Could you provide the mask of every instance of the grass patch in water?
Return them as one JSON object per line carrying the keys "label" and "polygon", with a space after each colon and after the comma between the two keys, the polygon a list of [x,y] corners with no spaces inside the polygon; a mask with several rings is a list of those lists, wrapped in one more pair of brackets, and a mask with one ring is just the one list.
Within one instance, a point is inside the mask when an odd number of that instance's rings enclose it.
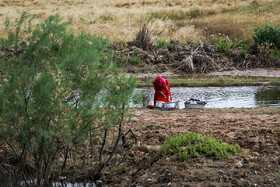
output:
{"label": "grass patch in water", "polygon": [[[167,78],[171,87],[198,87],[217,86],[221,87],[230,86],[251,86],[270,85],[280,85],[280,78],[260,77],[237,77],[217,76],[209,77],[211,76],[207,77],[171,77]],[[151,87],[153,82],[154,78],[148,77],[146,78],[139,79],[137,87]]]}
{"label": "grass patch in water", "polygon": [[209,136],[205,136],[198,133],[188,132],[184,135],[173,135],[169,136],[160,149],[160,154],[163,156],[170,156],[174,155],[181,161],[185,161],[190,158],[197,158],[201,156],[199,155],[203,155],[213,157],[217,159],[222,158],[229,158],[230,154],[230,153],[237,154],[241,156],[240,148],[232,145],[229,145],[220,140],[216,139],[213,138]]}

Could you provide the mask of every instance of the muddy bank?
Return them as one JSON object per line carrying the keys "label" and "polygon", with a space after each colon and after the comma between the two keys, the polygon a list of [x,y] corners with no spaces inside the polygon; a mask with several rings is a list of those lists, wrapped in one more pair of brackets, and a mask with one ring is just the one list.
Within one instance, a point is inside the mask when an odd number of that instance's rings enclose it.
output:
{"label": "muddy bank", "polygon": [[212,72],[205,75],[208,76],[235,76],[242,77],[240,76],[251,77],[280,77],[280,68],[265,68],[267,69],[261,68],[254,68],[256,69],[242,70],[236,70],[226,71],[222,71]]}
{"label": "muddy bank", "polygon": [[[203,75],[205,76],[224,76],[243,77],[272,77],[277,78],[275,77],[280,77],[280,68],[254,68],[250,69],[238,70],[238,69],[226,71],[218,71],[210,72]],[[176,78],[177,77],[182,77],[183,74],[166,71],[168,72],[154,73],[143,73],[137,74],[138,79],[139,78],[154,77],[159,76]]]}
{"label": "muddy bank", "polygon": [[[125,130],[132,129],[136,134],[138,141],[138,146],[134,146],[127,154],[125,161],[117,167],[107,169],[103,176],[103,181],[110,186],[198,186],[276,186],[277,182],[276,176],[280,169],[280,124],[279,109],[261,108],[254,109],[214,109],[192,110],[168,111],[160,111],[145,109],[138,109],[133,111],[134,116],[131,121],[126,125]],[[187,131],[195,132],[221,139],[227,143],[240,146],[245,158],[235,157],[227,159],[218,160],[211,158],[202,157],[198,159],[191,159],[186,162],[180,162],[171,158],[165,158],[155,159],[156,152],[169,134],[183,134]],[[243,164],[238,164],[239,160]]]}

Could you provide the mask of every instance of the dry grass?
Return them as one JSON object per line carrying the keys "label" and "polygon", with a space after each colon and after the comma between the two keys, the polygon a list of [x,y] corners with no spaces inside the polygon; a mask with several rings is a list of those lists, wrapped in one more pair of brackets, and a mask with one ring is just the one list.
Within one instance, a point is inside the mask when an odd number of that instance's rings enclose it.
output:
{"label": "dry grass", "polygon": [[37,14],[36,21],[44,19],[50,15],[58,13],[67,20],[73,22],[73,28],[77,31],[82,29],[89,33],[104,36],[108,36],[115,41],[130,41],[134,40],[138,31],[140,26],[140,22],[148,22],[148,29],[152,32],[153,38],[160,37],[168,40],[173,39],[183,41],[202,41],[208,38],[209,35],[221,33],[234,37],[249,38],[255,25],[261,25],[269,22],[275,24],[279,23],[280,13],[280,4],[279,0],[59,0],[0,0],[0,32],[1,36],[5,36],[4,22],[6,16],[10,17],[12,20],[18,17],[23,10],[30,8],[32,13]]}

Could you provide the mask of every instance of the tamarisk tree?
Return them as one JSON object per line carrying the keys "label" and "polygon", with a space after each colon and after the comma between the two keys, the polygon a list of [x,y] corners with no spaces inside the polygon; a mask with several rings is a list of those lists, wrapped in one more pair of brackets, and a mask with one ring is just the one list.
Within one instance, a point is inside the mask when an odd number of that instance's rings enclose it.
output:
{"label": "tamarisk tree", "polygon": [[[36,178],[36,185],[44,184],[49,185],[54,176],[53,171],[59,174],[65,170],[69,153],[73,147],[84,147],[90,140],[94,147],[102,147],[102,141],[109,130],[115,126],[119,126],[119,136],[113,145],[117,146],[122,133],[122,126],[136,82],[134,78],[125,76],[121,70],[117,69],[112,59],[112,53],[107,50],[109,40],[95,36],[91,36],[83,32],[76,34],[69,27],[69,23],[64,21],[59,15],[53,15],[37,25],[32,25],[33,16],[25,10],[18,19],[12,24],[8,18],[5,23],[8,37],[1,39],[0,74],[0,141],[6,145],[9,155],[0,156],[0,164],[6,163],[17,171],[18,179],[28,184],[32,178]],[[90,167],[96,168],[94,164],[99,163],[97,169],[92,169],[99,172],[108,164],[112,155],[107,155],[106,159],[102,159],[101,154],[93,153],[92,158],[96,158]],[[7,167],[1,167],[4,174],[8,171]],[[13,159],[14,163],[9,162],[8,157]]]}

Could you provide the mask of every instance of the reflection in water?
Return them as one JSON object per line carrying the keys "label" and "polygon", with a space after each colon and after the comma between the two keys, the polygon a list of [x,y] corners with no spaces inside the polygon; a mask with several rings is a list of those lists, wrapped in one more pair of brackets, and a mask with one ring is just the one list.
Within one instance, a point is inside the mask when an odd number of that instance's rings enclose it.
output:
{"label": "reflection in water", "polygon": [[277,87],[264,87],[260,89],[259,90],[256,94],[256,100],[260,105],[263,104],[279,104],[280,98],[280,89]]}
{"label": "reflection in water", "polygon": [[[173,100],[180,100],[180,108],[184,108],[184,102],[189,98],[194,98],[202,100],[207,102],[206,108],[231,108],[229,107],[238,108],[243,108],[241,107],[250,108],[259,106],[263,104],[273,104],[280,105],[280,87],[269,87],[247,86],[243,86],[241,87],[177,87],[171,88],[171,92]],[[154,88],[152,87],[146,87],[144,88],[140,88],[136,89],[137,92],[140,91],[143,93],[143,103],[134,107],[140,107],[145,106],[149,104],[153,106]]]}

